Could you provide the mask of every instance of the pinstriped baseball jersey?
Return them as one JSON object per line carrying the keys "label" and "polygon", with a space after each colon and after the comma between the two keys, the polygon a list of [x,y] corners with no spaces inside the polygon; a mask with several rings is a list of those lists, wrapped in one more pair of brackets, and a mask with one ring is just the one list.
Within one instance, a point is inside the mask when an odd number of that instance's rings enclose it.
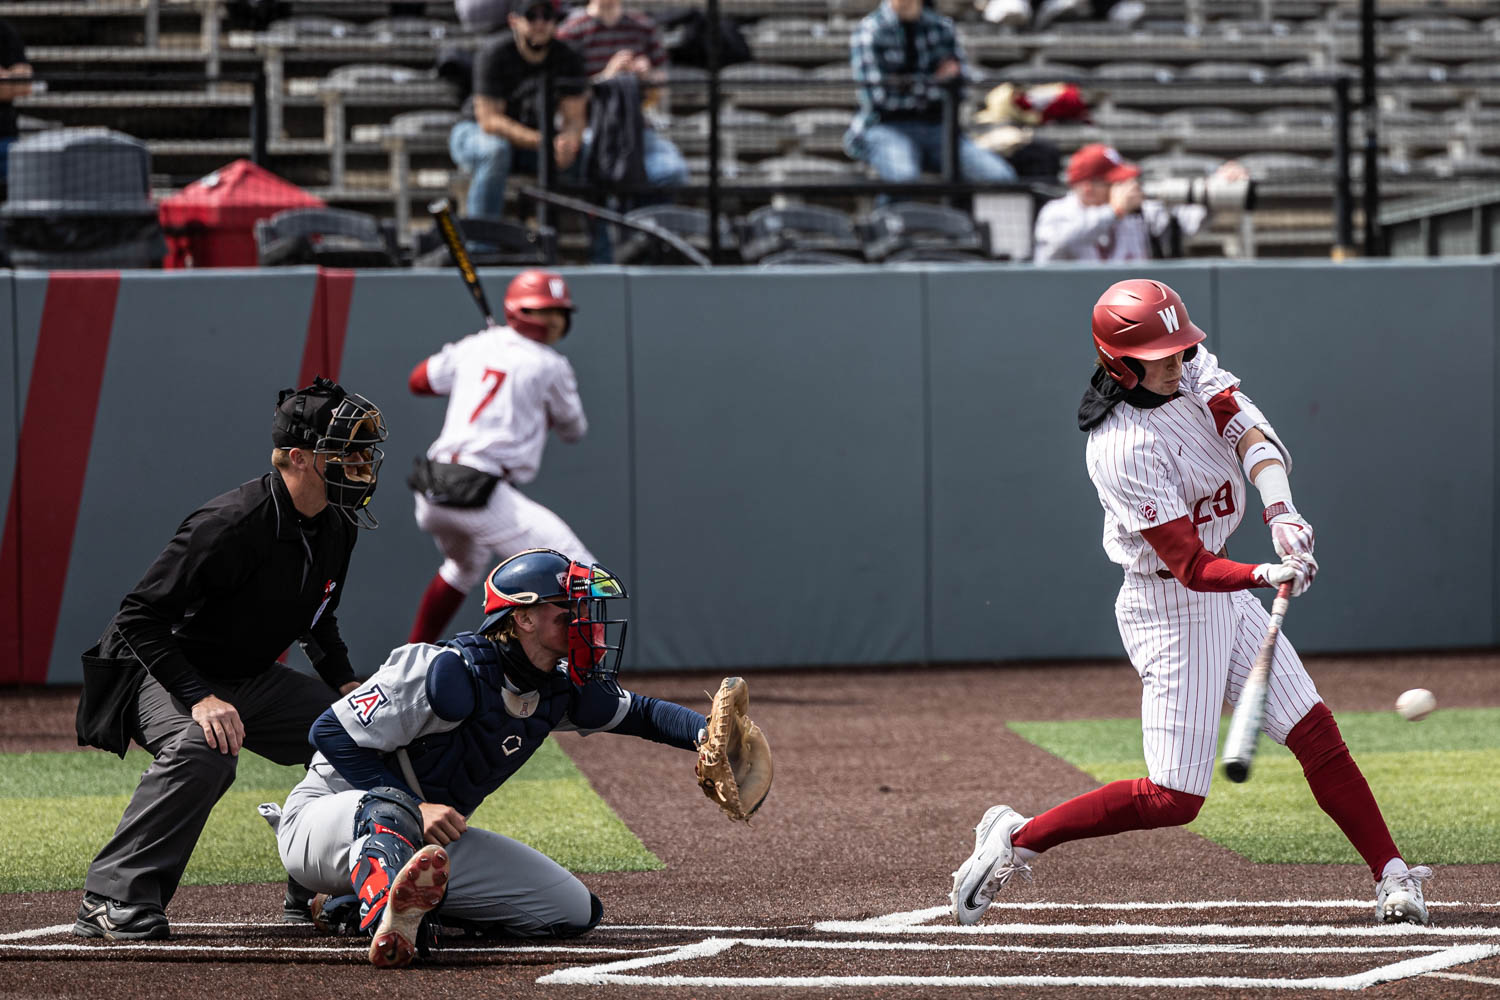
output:
{"label": "pinstriped baseball jersey", "polygon": [[550,426],[565,441],[576,441],[586,433],[587,423],[572,366],[568,359],[549,346],[520,335],[508,327],[492,327],[447,345],[425,362],[429,384],[436,393],[449,396],[445,423],[426,456],[435,461],[466,466],[522,484],[536,478]]}
{"label": "pinstriped baseball jersey", "polygon": [[[1182,517],[1189,518],[1208,552],[1221,550],[1242,519],[1246,502],[1245,482],[1236,450],[1219,433],[1207,400],[1239,381],[1202,347],[1184,367],[1178,397],[1152,410],[1121,403],[1090,433],[1085,460],[1104,511],[1104,549],[1126,572],[1116,603],[1116,617],[1124,647],[1142,681],[1141,713],[1144,750],[1150,779],[1159,786],[1206,797],[1215,767],[1220,714],[1224,700],[1236,703],[1270,620],[1260,600],[1249,592],[1197,592],[1157,573],[1166,566],[1140,532]],[[1283,634],[1273,662],[1262,730],[1283,745],[1292,728],[1321,699],[1288,638]]]}
{"label": "pinstriped baseball jersey", "polygon": [[1166,567],[1140,532],[1188,515],[1208,551],[1219,552],[1242,519],[1246,495],[1243,474],[1235,451],[1220,435],[1206,403],[1215,394],[1239,381],[1219,367],[1213,355],[1200,348],[1195,357],[1184,365],[1178,397],[1155,409],[1142,409],[1121,402],[1102,423],[1090,431],[1085,460],[1104,512],[1103,545],[1109,558],[1129,572],[1152,573]]}

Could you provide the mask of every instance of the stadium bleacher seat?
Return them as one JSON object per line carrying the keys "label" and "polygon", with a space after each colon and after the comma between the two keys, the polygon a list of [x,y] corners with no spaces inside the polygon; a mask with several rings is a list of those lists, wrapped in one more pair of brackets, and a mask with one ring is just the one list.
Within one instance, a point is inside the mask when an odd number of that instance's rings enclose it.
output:
{"label": "stadium bleacher seat", "polygon": [[863,259],[864,241],[853,219],[845,213],[819,206],[818,205],[764,206],[749,213],[744,220],[741,253],[745,260],[755,262],[784,251],[815,251],[846,255],[851,259]]}
{"label": "stadium bleacher seat", "polygon": [[254,231],[261,267],[312,264],[334,267],[397,267],[401,261],[393,230],[369,215],[340,209],[302,208],[280,212],[268,219],[256,222]]}
{"label": "stadium bleacher seat", "polygon": [[929,251],[954,252],[980,259],[987,257],[989,249],[988,232],[977,226],[971,214],[950,207],[913,202],[898,202],[875,209],[867,216],[862,227],[866,235],[864,254],[872,261],[896,260],[898,255],[907,255],[900,259],[913,259],[912,254]]}
{"label": "stadium bleacher seat", "polygon": [[[706,210],[692,206],[656,205],[638,208],[626,213],[625,217],[634,222],[651,224],[681,238],[699,252],[706,254],[709,249],[709,215]],[[691,263],[682,254],[663,241],[636,230],[625,230],[616,252],[616,262],[622,264],[682,264]],[[738,255],[740,242],[728,215],[720,215],[719,248],[733,257]]]}

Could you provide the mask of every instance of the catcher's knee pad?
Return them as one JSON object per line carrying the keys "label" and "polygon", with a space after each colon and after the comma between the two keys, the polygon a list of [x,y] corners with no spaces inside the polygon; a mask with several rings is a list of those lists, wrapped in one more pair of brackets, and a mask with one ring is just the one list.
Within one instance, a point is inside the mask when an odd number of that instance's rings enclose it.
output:
{"label": "catcher's knee pad", "polygon": [[360,928],[369,931],[377,925],[384,906],[391,881],[423,843],[423,826],[418,802],[409,795],[394,787],[378,787],[367,792],[356,809],[354,835],[356,843],[361,843],[359,859],[351,876],[351,882],[360,902]]}

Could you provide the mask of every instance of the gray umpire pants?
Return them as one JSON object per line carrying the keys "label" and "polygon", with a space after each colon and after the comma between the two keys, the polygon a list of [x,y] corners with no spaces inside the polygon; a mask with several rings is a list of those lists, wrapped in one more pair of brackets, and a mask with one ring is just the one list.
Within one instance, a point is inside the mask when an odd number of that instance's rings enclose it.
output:
{"label": "gray umpire pants", "polygon": [[[515,936],[527,937],[574,934],[592,925],[591,893],[574,875],[539,851],[497,833],[471,826],[445,849],[450,858],[450,875],[445,898],[436,913],[492,926]],[[365,792],[350,785],[321,757],[287,798],[277,830],[278,849],[288,873],[306,888],[336,896],[353,893],[351,876],[364,842],[354,838],[356,812]]]}
{"label": "gray umpire pants", "polygon": [[[134,739],[155,756],[131,798],[116,831],[89,867],[84,890],[129,904],[148,904],[165,908],[175,892],[211,810],[234,780],[238,758],[210,747],[200,726],[191,718],[190,709],[147,674],[137,697]],[[308,764],[313,753],[307,731],[337,694],[321,680],[276,663],[258,676],[241,681],[206,680],[215,695],[236,707],[245,729],[245,747],[279,764]]]}

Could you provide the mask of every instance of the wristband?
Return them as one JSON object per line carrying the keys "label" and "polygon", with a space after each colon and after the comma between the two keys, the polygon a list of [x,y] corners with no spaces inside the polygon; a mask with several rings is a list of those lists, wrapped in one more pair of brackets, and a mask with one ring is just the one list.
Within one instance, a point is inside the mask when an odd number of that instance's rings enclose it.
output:
{"label": "wristband", "polygon": [[1290,486],[1285,467],[1277,461],[1265,466],[1253,483],[1259,491],[1264,509],[1263,522],[1269,523],[1271,519],[1279,515],[1297,513],[1292,501]]}

